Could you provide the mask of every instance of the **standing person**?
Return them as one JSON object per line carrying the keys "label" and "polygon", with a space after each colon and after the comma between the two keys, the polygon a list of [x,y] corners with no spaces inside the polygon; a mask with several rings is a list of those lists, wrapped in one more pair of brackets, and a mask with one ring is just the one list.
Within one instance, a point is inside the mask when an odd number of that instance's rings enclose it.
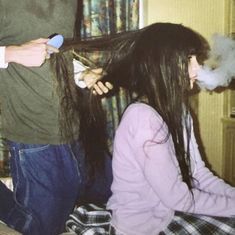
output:
{"label": "standing person", "polygon": [[[86,197],[87,181],[87,175],[84,147],[79,142],[79,127],[76,123],[72,123],[73,133],[65,138],[60,118],[60,98],[57,93],[55,76],[50,64],[49,60],[45,60],[47,53],[46,39],[39,39],[34,42],[30,41],[35,38],[45,38],[54,33],[60,33],[66,38],[73,38],[74,23],[81,15],[76,16],[77,12],[81,13],[82,1],[72,0],[46,0],[38,1],[34,0],[14,1],[0,0],[0,7],[1,20],[0,45],[7,56],[10,49],[20,49],[24,48],[11,45],[25,45],[25,42],[36,43],[37,48],[41,48],[38,57],[31,60],[32,64],[23,62],[23,56],[18,60],[6,58],[6,62],[10,62],[7,68],[0,70],[1,83],[0,87],[2,124],[2,136],[7,140],[11,154],[10,163],[14,189],[14,201],[11,193],[0,183],[1,210],[0,219],[12,227],[26,235],[56,235],[63,232],[64,224],[68,215],[73,208],[76,202],[81,196]],[[94,190],[88,193],[94,198],[101,202],[106,201],[110,194],[109,187],[111,178],[110,171],[106,170],[107,179],[102,175],[96,175]],[[68,67],[72,68],[72,63],[68,63]],[[106,165],[109,169],[109,158]],[[16,57],[16,51],[12,54]]]}
{"label": "standing person", "polygon": [[192,119],[190,115],[189,98],[189,92],[197,78],[197,73],[200,68],[199,63],[206,53],[208,46],[203,37],[189,28],[177,24],[163,23],[156,23],[145,28],[130,38],[129,42],[120,43],[120,51],[116,50],[115,54],[119,56],[118,61],[112,67],[112,60],[105,79],[111,79],[114,86],[119,85],[123,86],[130,91],[134,98],[134,102],[128,106],[123,115],[119,126],[115,134],[112,167],[113,171],[112,195],[108,202],[108,209],[112,210],[112,219],[111,223],[118,233],[127,235],[186,234],[235,234],[235,188],[227,184],[221,179],[213,175],[202,160],[194,134]]}

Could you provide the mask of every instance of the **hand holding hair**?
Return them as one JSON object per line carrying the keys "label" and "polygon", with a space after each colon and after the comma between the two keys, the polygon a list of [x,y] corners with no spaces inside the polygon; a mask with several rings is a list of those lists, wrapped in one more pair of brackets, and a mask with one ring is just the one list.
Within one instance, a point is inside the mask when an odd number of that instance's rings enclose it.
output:
{"label": "hand holding hair", "polygon": [[82,82],[83,80],[85,84],[88,89],[93,89],[93,94],[103,95],[104,94],[108,93],[113,87],[111,83],[107,82],[103,83],[101,79],[105,74],[104,70],[101,68],[97,68],[93,69],[87,69],[83,71],[81,76],[80,79]]}
{"label": "hand holding hair", "polygon": [[48,40],[47,38],[38,38],[40,39],[32,40],[21,45],[17,45],[7,46],[5,52],[5,62],[8,63],[12,62],[20,64],[27,67],[39,67],[44,63],[48,53],[47,52],[48,48],[54,52],[58,52],[58,49],[55,48],[47,45],[46,44]]}

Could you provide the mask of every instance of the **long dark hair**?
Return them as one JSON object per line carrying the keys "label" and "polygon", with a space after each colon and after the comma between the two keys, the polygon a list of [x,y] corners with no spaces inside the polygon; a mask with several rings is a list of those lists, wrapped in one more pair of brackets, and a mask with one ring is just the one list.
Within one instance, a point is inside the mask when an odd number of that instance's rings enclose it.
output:
{"label": "long dark hair", "polygon": [[[86,164],[89,180],[93,180],[98,173],[104,173],[105,158],[111,156],[107,142],[106,114],[102,107],[101,97],[93,95],[91,90],[85,89],[81,89],[75,85],[73,66],[72,62],[74,57],[82,52],[92,52],[98,48],[103,43],[103,39],[82,39],[81,35],[83,19],[83,0],[77,0],[77,7],[76,20],[74,26],[74,37],[66,40],[63,47],[58,54],[53,54],[51,60],[51,66],[53,71],[55,71],[55,79],[56,89],[59,96],[60,102],[59,118],[60,122],[61,142],[74,142],[79,141],[81,146],[81,151],[84,151]],[[100,66],[97,64],[89,64],[88,65],[91,69],[95,66]],[[85,62],[89,61],[88,57]]]}
{"label": "long dark hair", "polygon": [[94,173],[102,164],[105,152],[107,152],[107,137],[105,121],[105,113],[102,108],[100,97],[95,96],[88,90],[82,90],[76,87],[73,77],[73,73],[69,70],[67,65],[71,59],[65,62],[64,55],[69,52],[71,56],[73,51],[80,52],[98,51],[109,52],[109,57],[102,65],[108,73],[103,77],[103,81],[109,81],[116,87],[122,87],[129,91],[134,101],[139,100],[146,99],[148,104],[154,108],[161,116],[168,128],[168,134],[162,142],[166,141],[171,136],[173,141],[176,157],[179,163],[183,181],[187,184],[190,189],[192,188],[190,165],[190,154],[189,147],[191,128],[189,112],[190,112],[188,93],[190,85],[189,82],[188,63],[190,55],[197,55],[198,60],[203,61],[207,55],[208,45],[206,41],[202,36],[190,29],[179,24],[163,23],[155,23],[143,29],[100,38],[96,38],[80,41],[75,40],[67,42],[61,54],[57,55],[55,60],[57,75],[61,97],[63,132],[71,134],[72,126],[75,124],[81,126],[74,136],[77,134],[85,149],[88,164]]}
{"label": "long dark hair", "polygon": [[190,82],[188,70],[189,55],[196,55],[201,63],[207,56],[207,52],[209,48],[207,41],[202,36],[190,29],[179,24],[163,23],[155,23],[141,30],[134,35],[129,42],[125,41],[119,45],[119,50],[116,50],[107,69],[107,77],[103,79],[109,80],[117,86],[123,86],[134,94],[137,100],[145,99],[149,105],[153,107],[161,116],[168,128],[168,134],[163,142],[171,137],[174,144],[175,154],[178,161],[182,176],[183,181],[187,184],[190,189],[192,188],[192,179],[190,167],[190,155],[189,146],[191,130],[189,97],[188,94],[190,87]]}

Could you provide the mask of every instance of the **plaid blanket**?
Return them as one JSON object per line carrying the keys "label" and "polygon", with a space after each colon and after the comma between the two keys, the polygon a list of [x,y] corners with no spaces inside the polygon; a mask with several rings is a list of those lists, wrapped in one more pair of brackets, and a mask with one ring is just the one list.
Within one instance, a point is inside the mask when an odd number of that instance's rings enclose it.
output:
{"label": "plaid blanket", "polygon": [[66,227],[67,231],[72,231],[80,235],[115,235],[115,230],[111,227],[110,223],[111,219],[111,213],[110,211],[105,209],[105,205],[101,205],[87,204],[88,205],[81,206],[75,209],[73,213],[73,214],[70,215],[69,219],[66,223]]}
{"label": "plaid blanket", "polygon": [[[210,216],[200,215],[178,212],[176,212],[173,219],[166,229],[158,235],[235,235],[235,218],[215,217]],[[87,205],[82,206],[75,208],[74,212],[70,215],[69,219],[66,223],[66,230],[74,233],[78,235],[118,235],[118,232],[112,227],[110,223],[111,219],[111,211],[107,210],[104,204],[102,205],[87,204]]]}
{"label": "plaid blanket", "polygon": [[200,215],[184,213],[180,212],[176,212],[174,217],[173,220],[164,231],[159,234],[162,235],[174,235],[178,234],[183,235],[235,235],[235,219],[234,217],[230,218],[226,217],[219,217]]}

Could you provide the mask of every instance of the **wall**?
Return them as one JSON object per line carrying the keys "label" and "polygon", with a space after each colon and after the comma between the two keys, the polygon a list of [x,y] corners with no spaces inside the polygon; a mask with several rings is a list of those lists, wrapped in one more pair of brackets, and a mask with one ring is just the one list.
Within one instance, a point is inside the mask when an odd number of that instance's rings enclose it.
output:
{"label": "wall", "polygon": [[[143,0],[146,12],[145,20],[146,24],[150,24],[154,22],[168,22],[181,23],[198,31],[210,41],[213,33],[219,33],[224,34],[228,32],[228,24],[229,0],[174,0]],[[212,168],[218,175],[222,175],[222,125],[221,120],[223,113],[224,93],[207,92],[203,91],[199,95],[198,117],[200,125],[199,127],[206,157]]]}

